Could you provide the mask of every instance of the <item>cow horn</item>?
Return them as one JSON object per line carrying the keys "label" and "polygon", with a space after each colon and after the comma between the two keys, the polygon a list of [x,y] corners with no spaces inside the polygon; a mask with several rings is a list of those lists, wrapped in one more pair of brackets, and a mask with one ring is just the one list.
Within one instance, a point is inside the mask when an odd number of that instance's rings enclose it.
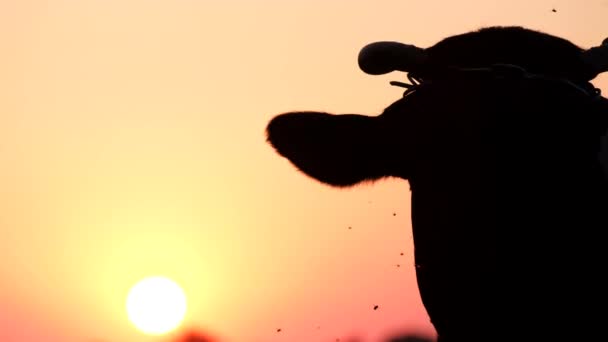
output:
{"label": "cow horn", "polygon": [[368,74],[375,75],[379,75],[389,73],[395,71],[399,71],[410,72],[423,63],[426,55],[424,49],[418,47],[397,42],[385,41],[370,43],[362,48],[358,57],[358,63],[361,70]]}
{"label": "cow horn", "polygon": [[603,40],[601,46],[593,47],[583,52],[583,57],[587,63],[591,65],[598,74],[604,72],[608,71],[608,38]]}

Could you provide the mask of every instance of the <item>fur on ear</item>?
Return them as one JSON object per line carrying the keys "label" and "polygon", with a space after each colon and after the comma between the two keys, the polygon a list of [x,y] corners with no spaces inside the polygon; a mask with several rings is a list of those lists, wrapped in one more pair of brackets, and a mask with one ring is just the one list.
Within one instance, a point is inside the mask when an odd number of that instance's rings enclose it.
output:
{"label": "fur on ear", "polygon": [[328,113],[316,112],[291,112],[279,115],[272,119],[267,127],[267,140],[279,154],[286,158],[294,165],[305,174],[326,184],[340,187],[351,186],[364,181],[371,181],[390,175],[382,158],[386,149],[377,118],[354,114],[333,115]]}

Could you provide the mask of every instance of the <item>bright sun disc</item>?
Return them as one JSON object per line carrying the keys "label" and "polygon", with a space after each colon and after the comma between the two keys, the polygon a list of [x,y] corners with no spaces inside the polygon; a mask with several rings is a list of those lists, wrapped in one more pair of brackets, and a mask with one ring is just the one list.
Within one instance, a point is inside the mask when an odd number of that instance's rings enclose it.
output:
{"label": "bright sun disc", "polygon": [[186,298],[184,293],[178,284],[167,278],[161,277],[149,277],[140,281],[131,288],[127,297],[126,308],[129,319],[138,329],[147,334],[154,335],[158,335],[166,333],[176,328],[180,324],[184,317],[186,312]]}

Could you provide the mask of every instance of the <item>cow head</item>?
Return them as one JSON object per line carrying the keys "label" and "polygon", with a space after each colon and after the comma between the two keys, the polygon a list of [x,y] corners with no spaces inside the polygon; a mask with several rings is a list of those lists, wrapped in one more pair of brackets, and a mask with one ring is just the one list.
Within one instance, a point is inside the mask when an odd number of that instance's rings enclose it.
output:
{"label": "cow head", "polygon": [[[487,341],[481,330],[504,333],[506,325],[495,314],[505,307],[529,306],[528,322],[537,326],[538,314],[573,323],[574,315],[544,305],[537,291],[563,280],[564,270],[551,274],[546,269],[533,279],[528,275],[568,255],[571,265],[584,264],[593,273],[605,260],[590,253],[602,248],[589,248],[590,234],[606,227],[605,209],[608,204],[608,185],[599,168],[595,153],[600,153],[600,137],[608,128],[608,102],[589,81],[608,68],[608,39],[600,46],[585,50],[564,39],[518,27],[493,27],[447,38],[426,49],[396,42],[376,42],[363,48],[358,57],[362,71],[375,75],[404,70],[416,85],[396,84],[410,87],[401,98],[389,106],[379,115],[335,114],[319,112],[294,112],[277,115],[267,126],[267,137],[271,145],[305,174],[326,184],[343,187],[387,177],[408,179],[412,188],[412,220],[417,276],[422,300],[439,335],[447,341]],[[598,282],[581,276],[577,265],[568,275],[569,283],[561,287],[566,298],[578,301],[583,294],[570,285],[580,283],[589,301],[596,298],[588,285]],[[496,304],[502,296],[495,284],[504,284],[503,279],[523,287],[529,286],[528,296],[508,297],[512,304]],[[496,265],[495,255],[514,260],[513,252],[520,260],[515,267]],[[513,243],[502,249],[495,243],[497,234]],[[608,166],[608,139],[603,140],[604,163]],[[573,183],[563,189],[554,185],[565,180]],[[525,331],[524,319],[520,313],[518,323]],[[587,327],[587,322],[579,322],[572,327]]]}
{"label": "cow head", "polygon": [[[375,75],[398,71],[407,72],[423,82],[411,97],[398,100],[377,116],[353,114],[334,115],[321,112],[294,112],[278,115],[267,125],[267,139],[278,153],[288,159],[305,174],[329,185],[343,187],[387,177],[408,178],[416,158],[442,148],[466,149],[466,144],[454,137],[454,146],[436,146],[430,136],[440,136],[446,140],[455,129],[467,129],[469,123],[462,120],[439,120],[428,113],[449,112],[455,115],[468,111],[479,102],[471,88],[475,84],[467,85],[467,77],[451,76],[465,70],[483,70],[494,65],[508,65],[514,70],[566,80],[586,91],[590,82],[598,73],[608,70],[608,38],[601,46],[585,50],[564,39],[539,32],[518,27],[491,27],[468,33],[449,37],[428,48],[422,48],[396,42],[378,42],[367,45],[359,54],[359,65],[364,72]],[[435,86],[423,86],[434,82]]]}

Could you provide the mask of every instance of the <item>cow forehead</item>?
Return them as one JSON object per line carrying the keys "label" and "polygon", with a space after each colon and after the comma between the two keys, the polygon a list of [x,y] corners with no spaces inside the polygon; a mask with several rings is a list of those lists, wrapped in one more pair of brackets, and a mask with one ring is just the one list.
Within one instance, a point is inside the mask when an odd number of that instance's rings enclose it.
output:
{"label": "cow forehead", "polygon": [[449,37],[442,40],[425,50],[428,56],[428,63],[427,68],[433,69],[442,66],[477,67],[486,67],[495,63],[519,65],[531,72],[570,78],[576,80],[591,80],[595,75],[582,58],[583,49],[568,40],[542,32],[527,29],[519,27],[491,27],[475,31]]}
{"label": "cow forehead", "polygon": [[548,53],[553,55],[574,54],[580,53],[584,50],[566,39],[546,33],[518,27],[490,27],[471,32],[461,34],[448,37],[440,41],[434,45],[426,49],[428,53],[435,56],[440,55],[450,55],[463,57],[475,58],[477,54],[497,55],[523,55],[529,58],[535,57],[535,53],[540,53],[542,58]]}

